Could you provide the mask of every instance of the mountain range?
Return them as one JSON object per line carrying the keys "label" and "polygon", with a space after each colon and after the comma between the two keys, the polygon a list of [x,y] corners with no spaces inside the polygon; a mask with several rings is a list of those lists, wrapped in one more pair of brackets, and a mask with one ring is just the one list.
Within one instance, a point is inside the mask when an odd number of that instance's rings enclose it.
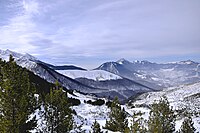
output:
{"label": "mountain range", "polygon": [[152,88],[156,89],[168,87],[175,86],[183,84],[193,83],[199,81],[200,81],[200,63],[196,62],[190,60],[177,62],[169,63],[157,64],[159,63],[154,63],[146,61],[138,61],[130,62],[124,59],[121,59],[116,62],[107,62],[103,64],[97,68],[95,69],[101,70],[105,70],[116,74],[131,80],[133,80],[146,85]]}
{"label": "mountain range", "polygon": [[16,63],[21,66],[26,68],[47,81],[53,83],[57,80],[66,88],[70,90],[77,90],[81,92],[95,95],[99,97],[106,97],[112,99],[117,95],[121,101],[125,100],[133,96],[146,92],[158,91],[164,88],[178,85],[185,84],[194,83],[200,81],[200,64],[196,62],[190,60],[171,63],[159,64],[146,61],[137,61],[131,62],[124,59],[121,59],[115,62],[107,62],[92,70],[88,70],[84,68],[73,65],[56,66],[39,60],[35,57],[29,54],[23,54],[15,52],[8,50],[0,50],[0,58],[7,60],[9,59],[9,55],[12,55],[15,59]]}

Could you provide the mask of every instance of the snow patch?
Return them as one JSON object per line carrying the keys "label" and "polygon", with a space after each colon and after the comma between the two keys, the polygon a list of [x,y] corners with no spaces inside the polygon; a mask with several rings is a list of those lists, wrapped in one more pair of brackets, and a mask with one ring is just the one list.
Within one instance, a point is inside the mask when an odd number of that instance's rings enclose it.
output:
{"label": "snow patch", "polygon": [[122,79],[121,78],[121,77],[106,71],[102,70],[90,70],[86,71],[80,70],[58,70],[56,71],[66,76],[70,77],[74,79],[79,78],[84,78],[91,79],[97,81],[112,80]]}

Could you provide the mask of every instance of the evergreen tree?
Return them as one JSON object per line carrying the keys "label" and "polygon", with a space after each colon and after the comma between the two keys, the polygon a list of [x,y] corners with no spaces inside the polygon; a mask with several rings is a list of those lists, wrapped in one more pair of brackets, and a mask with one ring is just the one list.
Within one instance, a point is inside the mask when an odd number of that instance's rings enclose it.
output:
{"label": "evergreen tree", "polygon": [[36,127],[37,123],[36,120],[36,116],[31,119],[28,117],[34,112],[36,105],[36,98],[34,97],[35,89],[35,88],[31,86],[29,79],[28,74],[26,70],[20,67],[15,63],[11,55],[10,58],[9,62],[1,62],[1,68],[0,66],[1,71],[0,90],[0,132],[3,133],[23,133],[28,132]]}
{"label": "evergreen tree", "polygon": [[175,131],[175,116],[173,110],[169,107],[169,103],[166,97],[162,97],[158,103],[156,103],[154,102],[151,107],[151,109],[148,124],[148,129],[150,133],[171,133]]}
{"label": "evergreen tree", "polygon": [[47,94],[45,98],[44,109],[45,114],[44,115],[44,119],[46,122],[47,127],[44,130],[43,128],[44,132],[57,133],[65,133],[70,131],[73,127],[73,122],[72,111],[69,107],[68,100],[66,93],[64,93],[62,88],[60,88],[56,87],[56,88],[51,89],[49,94]]}
{"label": "evergreen tree", "polygon": [[182,133],[193,133],[197,130],[194,128],[194,124],[191,117],[189,116],[187,116],[184,120],[182,124],[181,128],[179,132]]}
{"label": "evergreen tree", "polygon": [[127,115],[124,109],[125,108],[121,109],[121,107],[119,103],[117,96],[112,103],[111,106],[111,110],[109,114],[109,121],[106,120],[106,123],[105,128],[110,130],[113,131],[119,131],[124,132],[125,130],[128,126],[128,120],[126,119]]}
{"label": "evergreen tree", "polygon": [[102,133],[100,126],[100,125],[96,120],[95,118],[95,121],[92,125],[92,133]]}
{"label": "evergreen tree", "polygon": [[129,133],[138,133],[136,132],[142,133],[146,133],[147,132],[145,127],[144,126],[144,121],[142,117],[141,118],[142,114],[141,112],[135,113],[134,111],[132,118],[132,123],[131,124]]}

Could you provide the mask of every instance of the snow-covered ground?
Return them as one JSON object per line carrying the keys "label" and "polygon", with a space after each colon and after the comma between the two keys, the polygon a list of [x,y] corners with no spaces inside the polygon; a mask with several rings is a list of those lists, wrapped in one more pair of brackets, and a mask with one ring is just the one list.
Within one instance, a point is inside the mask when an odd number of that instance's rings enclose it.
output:
{"label": "snow-covered ground", "polygon": [[[77,116],[74,116],[76,124],[78,125],[82,125],[82,130],[85,130],[86,133],[90,133],[88,132],[91,131],[91,127],[93,123],[95,120],[95,118],[100,125],[102,129],[103,127],[104,125],[105,127],[106,119],[108,119],[108,114],[110,110],[105,104],[101,106],[94,106],[90,104],[85,103],[84,101],[89,101],[87,100],[95,101],[96,98],[92,96],[85,95],[75,92],[73,93],[77,96],[71,95],[69,93],[68,97],[79,99],[81,102],[82,103],[78,106],[73,106],[72,109],[76,110]],[[104,130],[103,128],[103,131],[107,131],[108,130]],[[111,132],[109,131],[109,133],[113,133]],[[105,99],[104,99],[105,101],[107,100]]]}
{"label": "snow-covered ground", "polygon": [[[188,112],[195,113],[200,112],[200,82],[198,83],[187,85],[182,85],[177,87],[173,87],[162,90],[164,91],[154,92],[149,92],[142,95],[137,98],[135,102],[134,102],[131,104],[138,108],[134,108],[134,110],[142,110],[140,111],[146,114],[150,111],[147,107],[146,109],[145,106],[147,106],[151,104],[155,101],[158,101],[162,96],[166,96],[167,97],[170,104],[170,106],[172,106],[174,110],[187,110]],[[200,116],[195,116],[191,117],[193,118],[194,125],[197,131],[200,131]],[[183,119],[181,118],[179,118],[176,122],[176,129],[177,131],[180,127],[182,123]]]}
{"label": "snow-covered ground", "polygon": [[[133,109],[131,106],[126,105],[122,105],[122,106],[129,115],[128,118],[129,122],[129,126],[130,126],[131,120],[131,115],[135,112],[139,112],[143,113],[142,117],[144,120],[148,120],[150,109],[145,106],[146,105],[152,104],[155,100],[159,100],[163,94],[164,95],[168,97],[171,106],[173,106],[173,109],[180,109],[180,107],[188,107],[187,109],[191,111],[197,111],[197,108],[200,108],[200,99],[196,95],[200,93],[200,83],[195,83],[197,84],[187,85],[181,85],[183,86],[169,88],[165,90],[158,92],[153,92],[144,94],[138,97],[138,100],[137,100],[131,104],[135,106]],[[79,99],[81,101],[81,105],[71,107],[76,111],[77,115],[74,115],[74,118],[75,122],[78,126],[82,125],[81,130],[87,133],[91,132],[91,127],[96,118],[96,120],[100,125],[103,132],[108,131],[108,133],[115,133],[113,132],[102,128],[104,127],[106,123],[106,119],[108,119],[110,109],[104,104],[105,105],[99,106],[94,106],[86,103],[83,101],[89,101],[87,100],[95,101],[97,98],[93,96],[81,94],[75,91],[74,90],[74,95],[68,94],[68,97],[73,98]],[[196,128],[196,132],[200,132],[200,117],[198,116],[193,116],[194,127]],[[41,125],[37,128],[40,129],[44,126],[45,122],[41,119],[39,114],[39,110],[36,110],[35,114],[33,114],[37,116],[38,124]],[[176,122],[176,128],[175,126],[176,131],[179,130],[182,124],[183,120],[183,118],[179,117]],[[73,131],[70,133],[74,133],[78,131]],[[37,131],[35,130],[32,132],[34,133]],[[147,123],[145,126],[147,127]],[[106,99],[103,100],[107,101]]]}
{"label": "snow-covered ground", "polygon": [[[142,105],[147,105],[152,104],[155,100],[159,100],[163,95],[167,96],[171,106],[173,106],[173,109],[181,109],[185,107],[189,112],[199,111],[200,105],[200,98],[196,96],[200,93],[200,83],[194,83],[196,84],[188,85],[184,85],[177,87],[172,87],[159,92],[152,92],[141,95],[133,104],[136,108],[132,108],[126,105],[122,105],[129,114],[130,115],[128,118],[130,124],[131,122],[131,115],[135,112],[139,112],[139,111],[143,113],[142,117],[144,120],[148,120],[150,109]],[[84,100],[90,100],[94,101],[95,97],[80,94],[76,92],[75,93],[76,96],[70,95],[68,96],[75,98],[80,99],[81,103],[79,106],[74,106],[73,109],[77,112],[77,116],[75,116],[75,120],[78,125],[83,124],[82,129],[86,130],[86,133],[88,133],[91,129],[92,124],[95,120],[95,119],[100,123],[101,127],[101,129],[104,125],[105,127],[106,119],[108,119],[108,115],[110,110],[106,105],[98,106],[93,106],[84,102]],[[193,120],[196,131],[200,131],[200,117],[198,116],[192,116]],[[183,120],[183,118],[179,118],[176,122],[176,130],[179,130]],[[108,133],[113,133],[110,131],[108,131]],[[105,130],[103,129],[103,131],[107,131]]]}
{"label": "snow-covered ground", "polygon": [[155,99],[156,100],[159,100],[162,96],[166,96],[168,99],[170,103],[170,105],[174,107],[174,109],[179,109],[186,108],[192,111],[200,111],[200,99],[199,95],[200,91],[200,82],[198,83],[197,83],[189,85],[183,85],[176,87],[172,87],[165,89],[162,91],[156,92],[152,92],[146,93],[142,95],[137,98],[137,101],[134,102],[135,105],[139,105],[144,104],[148,105],[153,103]]}
{"label": "snow-covered ground", "polygon": [[102,70],[90,70],[86,71],[82,70],[58,70],[56,71],[66,76],[70,77],[74,79],[79,78],[83,78],[92,79],[96,81],[110,80],[121,79],[121,77],[106,71]]}

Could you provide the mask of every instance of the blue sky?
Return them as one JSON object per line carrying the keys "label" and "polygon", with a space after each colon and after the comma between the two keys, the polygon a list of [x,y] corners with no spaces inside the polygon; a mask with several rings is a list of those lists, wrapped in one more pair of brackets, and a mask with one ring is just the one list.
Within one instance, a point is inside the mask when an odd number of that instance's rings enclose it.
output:
{"label": "blue sky", "polygon": [[44,61],[55,64],[76,64],[84,67],[91,68],[96,67],[102,63],[108,61],[114,61],[121,58],[125,58],[131,61],[136,60],[147,60],[159,62],[167,62],[190,59],[200,61],[200,0],[169,0],[165,1],[157,0],[0,0],[0,49],[9,49],[18,52],[25,53],[29,53]]}

